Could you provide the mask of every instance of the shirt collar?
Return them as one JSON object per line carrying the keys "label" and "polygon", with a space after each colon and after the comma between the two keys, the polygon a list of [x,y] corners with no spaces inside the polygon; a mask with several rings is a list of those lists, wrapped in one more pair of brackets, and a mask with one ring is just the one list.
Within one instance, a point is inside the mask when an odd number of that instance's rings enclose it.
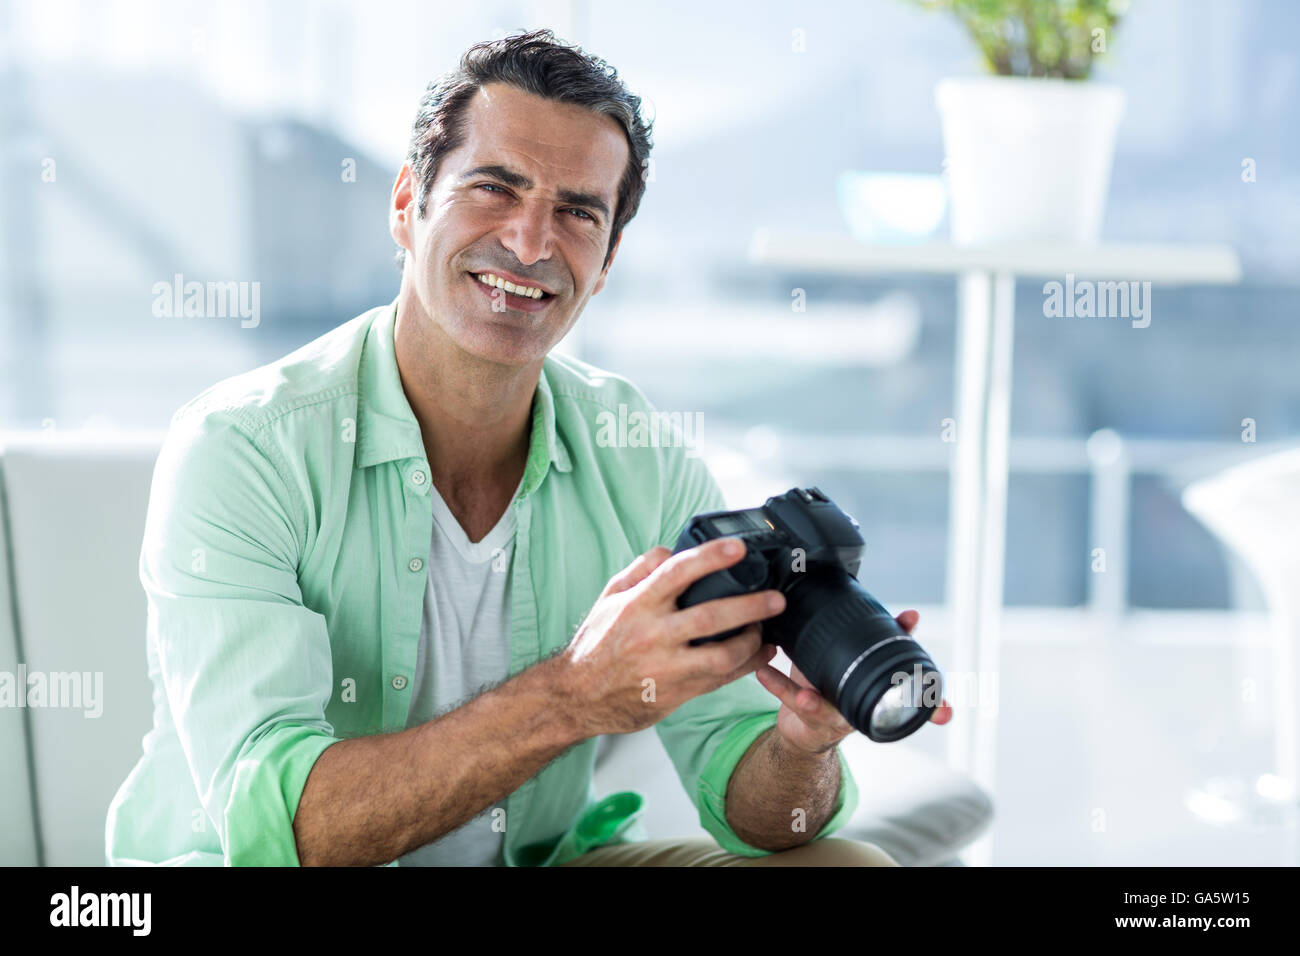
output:
{"label": "shirt collar", "polygon": [[[379,309],[366,334],[359,371],[357,458],[360,467],[365,468],[384,462],[411,457],[424,458],[426,454],[418,422],[405,395],[395,356],[394,335],[397,303],[396,299],[392,304]],[[546,369],[550,362],[548,357],[541,372],[533,401],[529,451],[521,491],[522,495],[530,494],[541,482],[552,462],[560,472],[571,472],[571,458],[558,434],[554,400]]]}

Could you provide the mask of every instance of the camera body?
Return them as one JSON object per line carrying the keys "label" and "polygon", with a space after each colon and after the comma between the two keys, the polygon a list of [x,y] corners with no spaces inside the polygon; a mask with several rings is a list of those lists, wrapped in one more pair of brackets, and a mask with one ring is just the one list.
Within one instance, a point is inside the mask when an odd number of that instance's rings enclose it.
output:
{"label": "camera body", "polygon": [[[805,574],[827,568],[836,568],[856,578],[865,544],[857,521],[834,504],[819,488],[795,489],[769,499],[764,506],[740,511],[704,513],[694,516],[677,538],[675,553],[723,536],[739,537],[746,545],[746,554],[739,563],[694,582],[677,601],[683,609],[709,600],[771,589],[781,590],[789,599],[793,584]],[[763,622],[763,638],[765,643],[780,643],[783,621],[789,618],[792,609],[789,605],[781,615]],[[740,627],[720,634],[691,640],[692,646],[724,639],[740,633]]]}
{"label": "camera body", "polygon": [[[922,727],[940,701],[942,676],[928,654],[856,579],[865,545],[857,522],[817,488],[794,488],[757,508],[696,514],[677,537],[675,554],[719,537],[738,537],[747,548],[740,562],[695,581],[676,601],[682,609],[708,601],[771,589],[780,590],[787,598],[784,612],[761,622],[763,642],[777,644],[821,695],[838,708],[851,725],[877,742],[896,741]],[[740,627],[725,632],[691,639],[691,646],[727,639],[741,632]]]}

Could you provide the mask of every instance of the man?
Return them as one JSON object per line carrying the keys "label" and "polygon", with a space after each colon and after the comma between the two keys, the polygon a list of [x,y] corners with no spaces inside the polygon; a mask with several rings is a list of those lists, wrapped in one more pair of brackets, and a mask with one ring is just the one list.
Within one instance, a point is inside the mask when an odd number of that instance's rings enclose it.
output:
{"label": "man", "polygon": [[[693,513],[722,508],[722,497],[703,465],[679,448],[606,448],[594,439],[601,410],[650,407],[628,381],[550,353],[601,288],[642,194],[651,132],[614,71],[544,31],[477,45],[424,96],[388,214],[403,270],[397,301],[364,314],[273,364],[215,385],[178,411],[157,464],[139,569],[149,602],[148,662],[155,685],[155,725],[108,813],[109,861],[236,864],[476,864],[824,862],[893,863],[869,845],[822,839],[853,813],[857,791],[836,745],[850,727],[818,693],[774,670],[756,624],[784,607],[777,591],[676,610],[675,599],[691,582],[739,559],[736,542],[716,541],[671,558],[667,547]],[[638,795],[624,792],[597,803],[590,781],[597,737],[655,726],[713,841],[637,844]],[[687,640],[745,624],[746,631],[730,640],[693,648]]]}

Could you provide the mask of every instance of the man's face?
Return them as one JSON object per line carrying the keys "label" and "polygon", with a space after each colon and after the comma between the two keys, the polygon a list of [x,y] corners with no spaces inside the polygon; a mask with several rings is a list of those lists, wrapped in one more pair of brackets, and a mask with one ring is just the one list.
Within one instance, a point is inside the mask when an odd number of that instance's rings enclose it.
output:
{"label": "man's face", "polygon": [[[617,121],[571,104],[555,103],[500,83],[483,86],[466,107],[464,143],[442,159],[423,218],[416,217],[416,183],[405,165],[394,188],[390,225],[394,239],[407,251],[406,267],[412,292],[430,321],[464,352],[494,362],[519,366],[538,363],[575,323],[587,301],[603,287],[609,267],[604,264],[620,182],[630,153],[625,136]],[[478,276],[491,276],[544,289],[548,294],[540,299],[515,295],[484,284]]]}

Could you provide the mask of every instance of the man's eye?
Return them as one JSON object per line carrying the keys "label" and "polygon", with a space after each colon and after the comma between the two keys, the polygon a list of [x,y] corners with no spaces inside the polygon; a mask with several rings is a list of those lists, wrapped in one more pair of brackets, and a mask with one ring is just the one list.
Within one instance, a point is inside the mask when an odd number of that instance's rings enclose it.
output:
{"label": "man's eye", "polygon": [[576,213],[583,218],[594,221],[594,218],[584,210],[577,208],[569,208],[568,212]]}
{"label": "man's eye", "polygon": [[495,184],[489,183],[483,183],[478,186],[479,189],[489,189],[498,191],[502,193],[507,191]]}

